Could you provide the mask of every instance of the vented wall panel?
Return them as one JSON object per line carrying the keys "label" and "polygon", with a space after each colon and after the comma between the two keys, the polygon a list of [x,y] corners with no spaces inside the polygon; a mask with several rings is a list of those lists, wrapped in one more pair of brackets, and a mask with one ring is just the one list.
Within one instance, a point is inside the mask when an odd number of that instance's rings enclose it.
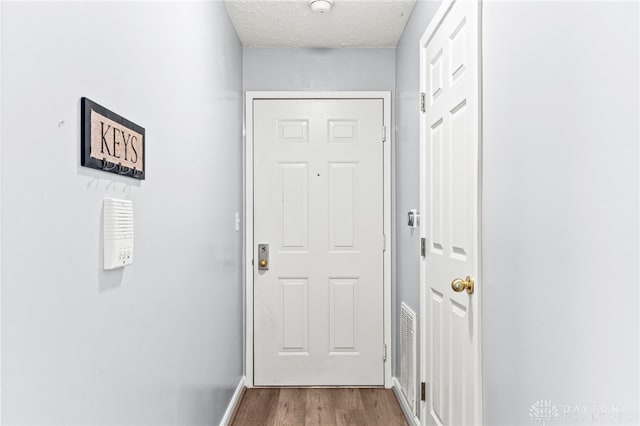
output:
{"label": "vented wall panel", "polygon": [[418,414],[417,409],[416,390],[418,385],[417,381],[416,354],[416,314],[403,302],[401,305],[401,325],[400,348],[400,380],[401,390],[405,398],[413,413]]}

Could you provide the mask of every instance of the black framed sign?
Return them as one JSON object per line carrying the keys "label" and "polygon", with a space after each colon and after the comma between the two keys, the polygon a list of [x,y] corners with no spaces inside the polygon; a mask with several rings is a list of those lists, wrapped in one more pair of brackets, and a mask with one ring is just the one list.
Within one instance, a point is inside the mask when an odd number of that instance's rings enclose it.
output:
{"label": "black framed sign", "polygon": [[138,125],[84,97],[81,100],[81,165],[84,166],[143,180],[145,179],[145,129]]}

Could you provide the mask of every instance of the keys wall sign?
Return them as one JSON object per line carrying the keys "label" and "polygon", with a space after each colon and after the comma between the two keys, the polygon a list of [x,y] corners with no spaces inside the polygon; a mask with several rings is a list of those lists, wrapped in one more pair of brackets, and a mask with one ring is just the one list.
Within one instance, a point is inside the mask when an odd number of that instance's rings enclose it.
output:
{"label": "keys wall sign", "polygon": [[145,129],[138,125],[84,97],[81,100],[81,132],[82,136],[81,149],[81,165],[138,179],[145,180]]}

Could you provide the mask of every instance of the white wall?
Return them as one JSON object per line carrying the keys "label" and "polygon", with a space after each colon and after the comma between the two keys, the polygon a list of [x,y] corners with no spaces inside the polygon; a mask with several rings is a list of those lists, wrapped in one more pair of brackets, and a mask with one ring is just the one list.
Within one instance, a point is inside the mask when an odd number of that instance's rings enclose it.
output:
{"label": "white wall", "polygon": [[283,91],[360,91],[393,90],[395,82],[395,49],[390,48],[370,49],[304,49],[282,48],[244,48],[243,63],[244,89],[248,91],[264,90]]}
{"label": "white wall", "polygon": [[[400,303],[404,302],[419,315],[420,306],[419,293],[420,234],[418,228],[412,229],[407,226],[407,212],[412,209],[419,209],[419,189],[420,115],[419,40],[438,8],[441,1],[417,1],[397,47],[396,56],[396,138],[396,187],[396,280],[397,284],[396,313],[396,347],[399,347]],[[400,371],[399,356],[396,360],[396,371]],[[420,345],[418,341],[417,353],[419,357]]]}
{"label": "white wall", "polygon": [[[485,423],[490,425],[541,424],[529,417],[529,405],[540,399],[551,400],[559,409],[559,418],[547,424],[638,424],[638,325],[639,249],[638,244],[639,144],[639,11],[637,2],[485,2],[483,15],[484,81],[484,291]],[[602,415],[602,408],[614,405],[619,414]]]}
{"label": "white wall", "polygon": [[[221,2],[4,2],[2,13],[1,87],[2,325],[2,420],[4,424],[218,424],[242,373],[241,235],[234,230],[234,213],[241,210],[242,50]],[[80,98],[86,96],[146,128],[147,180],[142,182],[80,167]],[[135,205],[136,237],[135,263],[123,269],[103,272],[101,258],[102,199],[110,196],[131,199]]]}

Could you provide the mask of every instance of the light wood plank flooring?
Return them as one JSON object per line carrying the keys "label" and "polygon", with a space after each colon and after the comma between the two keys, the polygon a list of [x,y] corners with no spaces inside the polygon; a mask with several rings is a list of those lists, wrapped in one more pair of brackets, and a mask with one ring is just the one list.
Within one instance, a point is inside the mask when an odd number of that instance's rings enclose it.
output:
{"label": "light wood plank flooring", "polygon": [[399,405],[392,390],[377,388],[253,388],[246,389],[231,424],[232,426],[303,425],[341,425],[393,426],[407,425]]}

